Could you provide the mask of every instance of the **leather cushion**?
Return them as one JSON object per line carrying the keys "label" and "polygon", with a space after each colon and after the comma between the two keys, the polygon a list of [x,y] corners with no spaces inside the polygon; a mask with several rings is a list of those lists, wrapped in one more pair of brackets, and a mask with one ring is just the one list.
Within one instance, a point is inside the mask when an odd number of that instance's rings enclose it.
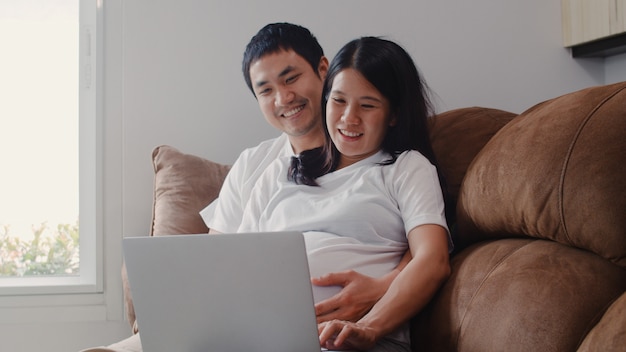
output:
{"label": "leather cushion", "polygon": [[626,268],[626,151],[626,81],[615,84],[588,88],[541,103],[524,112],[503,127],[485,146],[470,165],[460,191],[457,211],[460,246],[490,238],[499,238],[521,235],[547,239],[592,251]]}
{"label": "leather cushion", "polygon": [[[600,319],[605,311],[626,289],[626,271],[590,252],[546,240],[528,239],[504,239],[475,244],[458,253],[451,261],[452,274],[439,293],[413,322],[413,351],[575,351],[588,332]],[[598,337],[610,335],[618,328],[607,330],[598,327]],[[614,316],[613,320],[625,321]]]}
{"label": "leather cushion", "polygon": [[455,206],[460,187],[468,167],[478,153],[491,138],[505,125],[517,115],[513,113],[497,109],[481,107],[466,107],[452,110],[435,115],[431,120],[430,129],[430,135],[432,146],[441,170],[445,178],[447,190],[451,198],[452,206]]}

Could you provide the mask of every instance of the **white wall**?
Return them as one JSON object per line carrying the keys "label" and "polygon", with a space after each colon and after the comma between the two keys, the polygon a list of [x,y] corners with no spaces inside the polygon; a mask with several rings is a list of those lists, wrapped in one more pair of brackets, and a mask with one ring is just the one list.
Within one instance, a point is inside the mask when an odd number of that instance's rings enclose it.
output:
{"label": "white wall", "polygon": [[[109,178],[105,210],[110,218],[120,218],[121,225],[105,223],[110,259],[119,263],[120,235],[145,235],[149,232],[152,197],[151,151],[156,145],[165,144],[223,163],[231,163],[242,149],[277,134],[264,121],[251,94],[245,86],[240,69],[241,55],[250,37],[266,23],[278,21],[294,22],[308,27],[318,38],[330,59],[345,42],[362,35],[382,35],[399,42],[411,53],[431,87],[437,94],[438,111],[469,106],[484,106],[519,112],[543,100],[610,80],[625,66],[626,58],[611,60],[596,59],[574,60],[561,44],[560,2],[540,0],[515,1],[477,0],[472,1],[352,0],[311,2],[287,0],[210,1],[206,0],[108,0],[104,2],[106,19],[105,104],[105,173]],[[36,351],[29,346],[46,346],[47,351],[65,351],[111,342],[128,334],[125,324],[113,318],[108,323],[96,322],[82,324],[78,330],[75,325],[59,325],[53,330],[47,330],[45,325],[28,326],[28,334],[2,337],[4,350]],[[41,337],[30,342],[21,339],[32,334]],[[109,275],[109,280],[119,280],[119,274]],[[23,328],[15,325],[13,332]]]}

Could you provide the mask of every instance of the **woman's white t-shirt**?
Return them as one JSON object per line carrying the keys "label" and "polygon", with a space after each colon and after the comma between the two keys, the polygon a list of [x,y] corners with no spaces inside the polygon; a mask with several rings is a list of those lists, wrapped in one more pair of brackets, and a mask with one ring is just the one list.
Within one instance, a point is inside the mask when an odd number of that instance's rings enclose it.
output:
{"label": "woman's white t-shirt", "polygon": [[[304,233],[311,277],[350,269],[372,277],[380,277],[394,269],[408,248],[407,233],[415,227],[426,224],[437,224],[447,229],[444,211],[444,203],[436,169],[423,155],[416,151],[408,151],[400,154],[394,164],[384,165],[379,164],[389,159],[389,155],[381,151],[356,163],[318,178],[319,187],[296,184],[286,178],[291,157],[281,157],[267,167],[253,188],[238,232],[299,231]],[[326,288],[314,287],[314,299],[318,302],[337,293],[340,288]]]}

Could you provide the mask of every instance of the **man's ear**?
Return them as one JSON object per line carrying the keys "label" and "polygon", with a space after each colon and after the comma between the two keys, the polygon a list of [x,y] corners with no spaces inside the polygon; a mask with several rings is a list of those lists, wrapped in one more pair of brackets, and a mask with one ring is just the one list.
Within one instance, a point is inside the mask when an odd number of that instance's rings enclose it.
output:
{"label": "man's ear", "polygon": [[319,63],[318,68],[318,74],[322,81],[325,80],[327,73],[328,73],[329,63],[328,59],[324,56],[322,56]]}

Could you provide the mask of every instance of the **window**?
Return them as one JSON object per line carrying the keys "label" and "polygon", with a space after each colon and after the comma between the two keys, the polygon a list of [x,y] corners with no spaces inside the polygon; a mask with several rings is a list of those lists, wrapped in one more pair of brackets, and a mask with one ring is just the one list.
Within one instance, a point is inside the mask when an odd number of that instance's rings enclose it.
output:
{"label": "window", "polygon": [[97,116],[99,112],[99,73],[98,4],[95,0],[3,0],[0,4],[0,41],[3,47],[0,63],[0,94],[3,102],[0,106],[0,158],[3,162],[0,183],[0,295],[94,292],[102,291],[102,275],[98,273],[102,256],[97,245],[101,234],[97,225],[99,168]]}

